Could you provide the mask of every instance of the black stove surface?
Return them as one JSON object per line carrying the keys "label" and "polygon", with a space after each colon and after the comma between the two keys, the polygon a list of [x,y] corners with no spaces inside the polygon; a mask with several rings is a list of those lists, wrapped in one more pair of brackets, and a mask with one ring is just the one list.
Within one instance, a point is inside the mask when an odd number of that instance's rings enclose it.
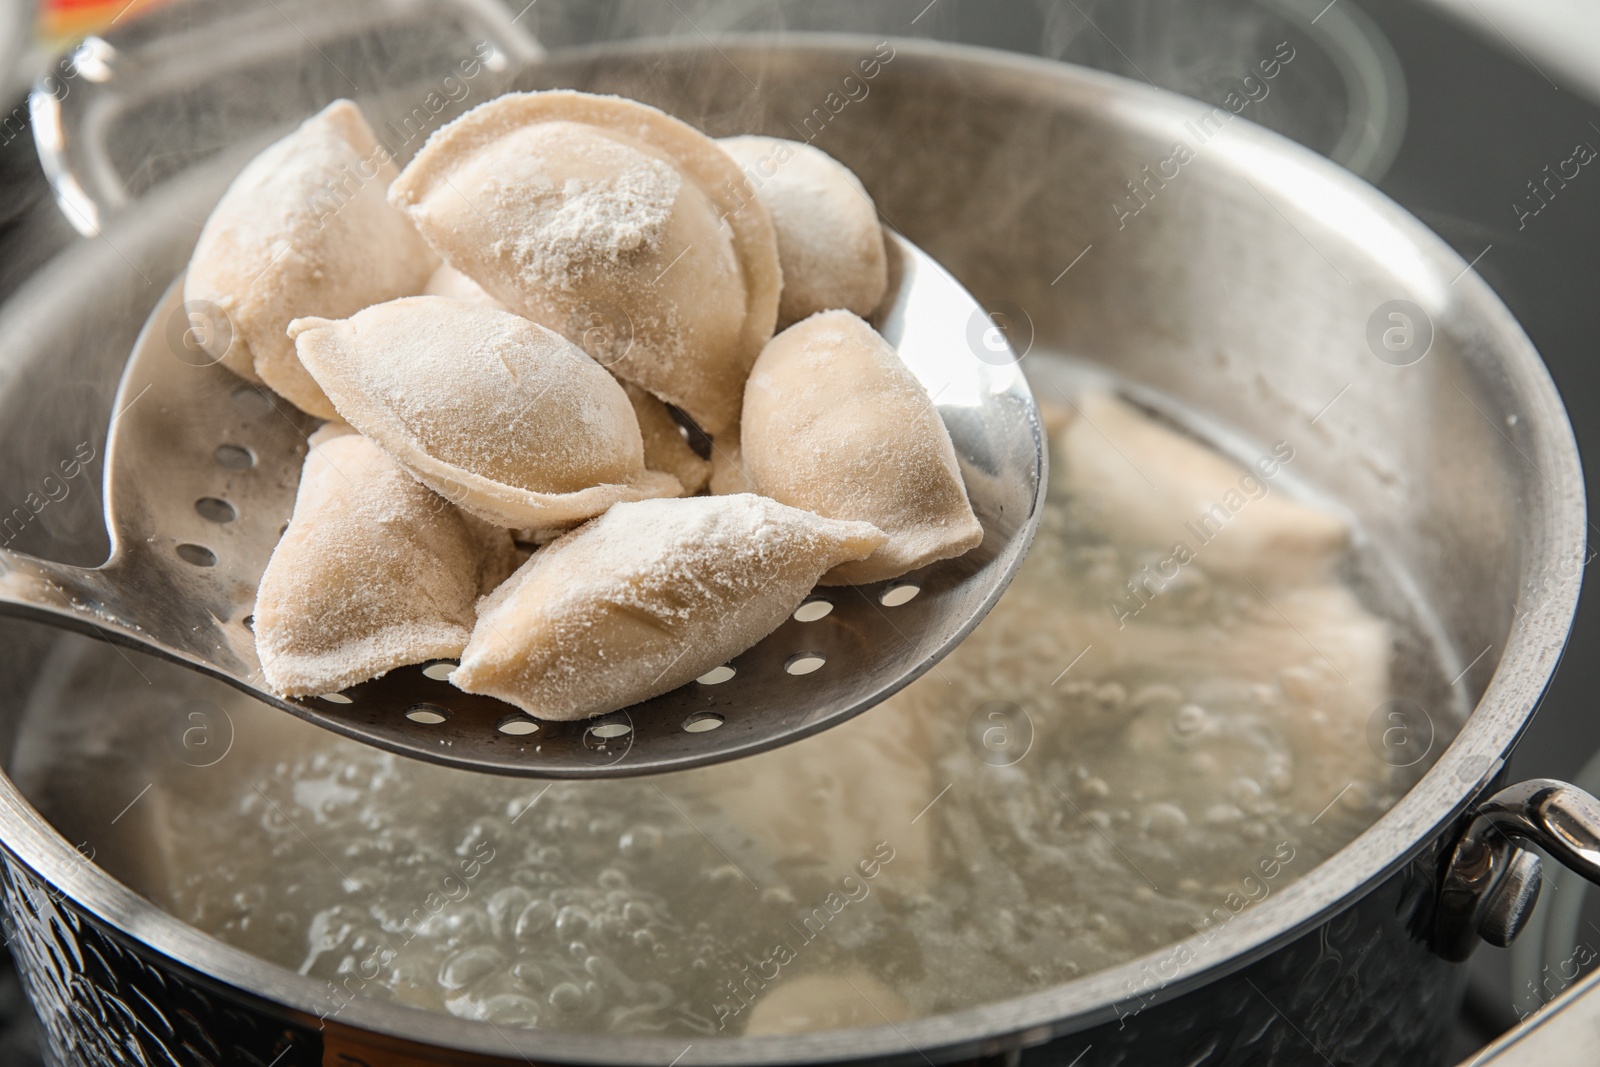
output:
{"label": "black stove surface", "polygon": [[[1600,108],[1553,82],[1521,59],[1507,42],[1483,40],[1414,0],[1334,0],[1364,9],[1389,38],[1405,70],[1411,104],[1405,141],[1381,188],[1451,243],[1499,293],[1542,354],[1567,404],[1583,454],[1600,455],[1600,243],[1600,170],[1583,172],[1532,215],[1527,184],[1570,155],[1580,141],[1600,147]],[[1572,778],[1600,745],[1600,715],[1593,714],[1586,695],[1600,688],[1600,593],[1590,587],[1581,600],[1568,654],[1510,768],[1511,776]],[[0,301],[73,235],[58,213],[29,210],[50,196],[28,142],[20,138],[0,150]],[[1466,1056],[1517,1022],[1504,950],[1480,951],[1449,1063]],[[42,1062],[34,1044],[33,1022],[14,975],[7,965],[0,970],[0,1064],[28,1067]],[[1003,32],[1006,17],[984,8],[985,38],[1001,46],[1029,47]],[[1590,500],[1600,496],[1599,461],[1590,463],[1587,478]],[[1600,904],[1591,901],[1593,928],[1600,932]]]}

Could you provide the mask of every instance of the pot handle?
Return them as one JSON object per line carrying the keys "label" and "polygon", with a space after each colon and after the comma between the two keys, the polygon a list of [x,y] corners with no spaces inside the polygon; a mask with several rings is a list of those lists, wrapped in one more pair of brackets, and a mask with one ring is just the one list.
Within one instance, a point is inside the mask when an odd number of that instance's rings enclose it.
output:
{"label": "pot handle", "polygon": [[1549,779],[1533,779],[1504,788],[1476,807],[1444,870],[1433,927],[1432,946],[1441,957],[1454,961],[1466,961],[1482,940],[1504,948],[1516,938],[1531,914],[1542,883],[1538,856],[1522,847],[1534,844],[1595,885],[1600,885],[1600,800],[1573,785]]}

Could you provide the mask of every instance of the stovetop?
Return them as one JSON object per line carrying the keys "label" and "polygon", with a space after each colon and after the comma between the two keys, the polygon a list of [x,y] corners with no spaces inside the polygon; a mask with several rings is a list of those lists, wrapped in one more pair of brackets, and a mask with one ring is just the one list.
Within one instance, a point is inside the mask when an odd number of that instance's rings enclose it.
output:
{"label": "stovetop", "polygon": [[[1600,302],[1595,292],[1600,254],[1600,168],[1587,169],[1548,199],[1532,200],[1528,184],[1571,156],[1580,141],[1600,148],[1600,108],[1564,89],[1519,57],[1510,42],[1481,39],[1415,0],[1336,0],[1363,9],[1389,39],[1401,61],[1409,91],[1407,131],[1398,156],[1379,186],[1453,245],[1500,294],[1546,360],[1569,409],[1580,447],[1587,456],[1600,446]],[[1510,767],[1511,776],[1571,778],[1600,746],[1600,716],[1593,715],[1588,695],[1600,689],[1600,594],[1590,589],[1581,600],[1568,654]],[[50,194],[30,147],[20,139],[0,147],[0,301],[74,234],[58,213],[31,210]],[[1506,951],[1485,949],[1476,956],[1449,1063],[1467,1056],[1515,1024],[1530,992],[1512,989]],[[33,1042],[33,1025],[14,974],[0,967],[0,1063],[24,1067],[41,1063]],[[1600,463],[1589,464],[1589,498],[1600,496]],[[1600,942],[1600,904],[1591,899],[1586,917]]]}

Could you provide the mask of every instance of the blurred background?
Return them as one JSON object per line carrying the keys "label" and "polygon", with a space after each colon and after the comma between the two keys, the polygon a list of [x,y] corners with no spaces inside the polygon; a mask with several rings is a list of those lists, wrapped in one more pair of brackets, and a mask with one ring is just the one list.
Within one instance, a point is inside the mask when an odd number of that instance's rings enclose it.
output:
{"label": "blurred background", "polygon": [[[0,0],[0,301],[66,242],[91,234],[164,178],[214,154],[252,150],[281,134],[282,103],[261,107],[256,89],[266,66],[303,51],[305,113],[342,90],[355,64],[374,63],[371,45],[358,43],[363,11],[394,3],[437,12],[438,32],[425,40],[385,42],[394,57],[456,49],[460,40],[494,39],[504,67],[553,50],[624,38],[750,31],[894,31],[1094,66],[1220,105],[1260,57],[1288,41],[1296,57],[1248,116],[1326,155],[1380,187],[1452,244],[1499,293],[1541,351],[1566,402],[1589,467],[1590,499],[1600,494],[1600,303],[1595,293],[1600,246],[1600,7],[1594,0],[783,0],[601,0],[552,6],[524,0],[265,0]],[[1452,1052],[1463,1061],[1600,966],[1600,897],[1551,862],[1537,915],[1514,949],[1479,951]],[[1600,682],[1600,593],[1591,586],[1582,599],[1569,653],[1509,770],[1511,780],[1555,776],[1600,793],[1600,721],[1587,700]],[[37,1064],[26,1003],[10,971],[0,974],[0,1065]],[[120,54],[95,36],[115,26]],[[98,562],[97,544],[84,544],[82,562]],[[1506,1054],[1496,1064],[1540,1062]]]}

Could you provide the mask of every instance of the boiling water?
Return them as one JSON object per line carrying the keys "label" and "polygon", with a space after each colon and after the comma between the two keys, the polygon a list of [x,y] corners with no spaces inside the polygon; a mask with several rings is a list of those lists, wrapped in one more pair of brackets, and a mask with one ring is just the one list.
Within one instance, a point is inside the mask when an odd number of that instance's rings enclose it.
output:
{"label": "boiling water", "polygon": [[[1119,619],[1107,603],[1127,601],[1127,579],[1169,546],[1110,541],[1089,504],[1065,490],[1059,451],[1041,534],[1015,583],[977,632],[919,682],[853,722],[785,749],[730,765],[642,780],[544,784],[484,777],[398,758],[338,739],[202,678],[86,639],[62,638],[30,708],[12,773],[45,815],[97,862],[171,913],[229,943],[325,982],[329,1016],[357,996],[385,999],[509,1026],[691,1035],[831,1028],[951,1011],[1060,984],[1218,925],[1301,877],[1372,823],[1424,769],[1423,750],[1393,747],[1393,730],[1432,727],[1435,753],[1460,715],[1420,617],[1388,596],[1378,560],[1358,550],[1341,583],[1284,589],[1207,574],[1203,556],[1137,612]],[[1390,698],[1408,697],[1429,721],[1395,718]]]}

